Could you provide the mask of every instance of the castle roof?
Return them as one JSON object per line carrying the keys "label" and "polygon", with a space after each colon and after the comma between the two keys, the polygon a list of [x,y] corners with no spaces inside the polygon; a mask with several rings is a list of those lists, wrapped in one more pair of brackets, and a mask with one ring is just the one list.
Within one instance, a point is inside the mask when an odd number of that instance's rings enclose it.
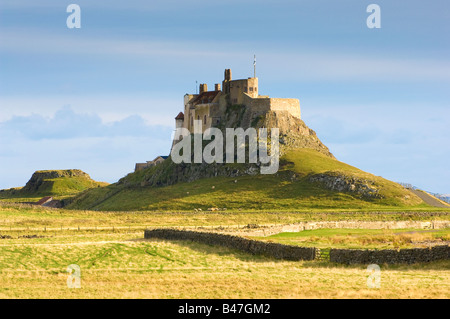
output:
{"label": "castle roof", "polygon": [[184,119],[184,116],[183,112],[180,112],[175,118],[176,120],[180,119]]}
{"label": "castle roof", "polygon": [[194,100],[192,103],[195,104],[202,104],[211,103],[214,99],[221,91],[206,91],[208,92],[203,92],[198,95]]}
{"label": "castle roof", "polygon": [[47,197],[44,197],[37,202],[36,201],[36,205],[43,205],[51,201],[52,200],[54,199],[50,196],[45,196]]}

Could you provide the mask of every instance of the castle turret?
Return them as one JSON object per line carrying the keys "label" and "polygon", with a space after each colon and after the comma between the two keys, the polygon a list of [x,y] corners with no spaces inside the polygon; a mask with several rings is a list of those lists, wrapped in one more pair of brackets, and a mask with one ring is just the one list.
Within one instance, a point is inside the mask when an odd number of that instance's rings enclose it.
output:
{"label": "castle turret", "polygon": [[[184,126],[184,116],[183,112],[180,112],[175,118],[176,127],[175,131],[180,128],[183,128]],[[180,141],[180,136],[175,136],[173,139],[171,149],[172,151],[173,146]],[[138,166],[136,166],[136,169],[134,170],[138,170]],[[147,165],[148,167],[148,162]],[[135,164],[137,165],[139,164]]]}
{"label": "castle turret", "polygon": [[182,128],[184,123],[184,116],[183,112],[180,112],[175,119],[176,124],[176,128]]}

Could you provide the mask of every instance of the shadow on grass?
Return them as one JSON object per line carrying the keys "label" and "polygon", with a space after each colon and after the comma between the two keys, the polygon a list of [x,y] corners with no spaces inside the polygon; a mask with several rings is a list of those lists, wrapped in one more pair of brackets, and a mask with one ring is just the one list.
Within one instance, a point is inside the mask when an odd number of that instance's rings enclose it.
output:
{"label": "shadow on grass", "polygon": [[198,252],[206,255],[229,256],[233,256],[241,261],[262,263],[267,262],[286,262],[286,260],[276,259],[275,258],[262,255],[255,255],[239,250],[217,245],[210,245],[196,242],[188,240],[179,240],[181,239],[174,240],[152,239],[139,239],[136,241],[151,242],[170,242],[188,249],[194,250]]}

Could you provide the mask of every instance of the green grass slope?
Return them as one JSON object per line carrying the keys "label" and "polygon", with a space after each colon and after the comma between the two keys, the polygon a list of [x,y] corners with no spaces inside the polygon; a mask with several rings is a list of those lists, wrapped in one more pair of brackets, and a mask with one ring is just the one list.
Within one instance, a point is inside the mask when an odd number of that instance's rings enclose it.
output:
{"label": "green grass slope", "polygon": [[75,195],[78,193],[88,189],[107,186],[109,184],[102,182],[98,182],[90,178],[90,176],[82,171],[73,169],[75,170],[56,170],[36,171],[24,187],[0,191],[0,200],[7,201],[33,201],[34,199],[38,199],[44,196],[51,196],[57,199],[61,199]]}
{"label": "green grass slope", "polygon": [[[139,179],[149,174],[154,174],[158,166],[136,173],[130,174],[119,183],[104,187],[85,191],[76,196],[66,208],[73,209],[87,209],[117,211],[135,210],[186,211],[200,209],[217,208],[231,210],[253,211],[257,210],[278,211],[327,210],[378,210],[410,208],[415,209],[425,209],[430,208],[422,200],[398,184],[365,172],[310,149],[303,148],[287,152],[281,159],[279,172],[273,175],[250,175],[235,177],[220,176],[211,178],[204,178],[191,182],[178,183],[163,187],[140,186]],[[333,190],[318,182],[312,182],[310,178],[316,174],[366,182],[378,190],[377,196],[369,197],[357,192]],[[161,169],[167,169],[170,165],[161,165]]]}

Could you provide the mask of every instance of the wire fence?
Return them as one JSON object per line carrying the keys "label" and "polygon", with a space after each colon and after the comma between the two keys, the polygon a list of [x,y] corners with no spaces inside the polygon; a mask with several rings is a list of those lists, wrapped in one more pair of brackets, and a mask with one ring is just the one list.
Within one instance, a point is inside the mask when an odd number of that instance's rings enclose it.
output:
{"label": "wire fence", "polygon": [[412,185],[413,184],[401,182],[397,182],[398,184],[407,189],[414,189],[414,190],[418,189],[417,187]]}
{"label": "wire fence", "polygon": [[[217,226],[218,225],[198,226],[171,226],[149,225],[127,226],[65,226],[63,225],[58,227],[54,226],[49,227],[45,226],[39,227],[34,226],[30,227],[26,226],[22,227],[5,226],[1,226],[0,222],[0,232],[28,232],[32,231],[37,232],[47,232],[70,231],[88,231],[96,232],[94,231],[131,232],[144,231],[144,230],[160,228],[174,229],[187,230],[195,230],[199,231],[203,230],[208,231],[206,230],[225,231],[230,230],[230,231],[243,228],[247,226],[239,225]],[[264,225],[264,227],[272,226],[274,225]]]}

